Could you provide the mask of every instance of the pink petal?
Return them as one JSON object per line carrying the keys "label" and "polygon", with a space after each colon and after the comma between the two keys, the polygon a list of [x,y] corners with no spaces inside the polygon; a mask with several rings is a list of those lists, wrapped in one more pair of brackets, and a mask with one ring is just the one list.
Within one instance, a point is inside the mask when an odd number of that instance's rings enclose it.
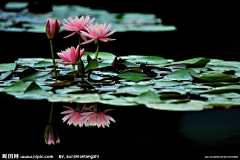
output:
{"label": "pink petal", "polygon": [[83,48],[80,52],[80,56],[81,58],[84,53],[85,49]]}
{"label": "pink petal", "polygon": [[72,49],[67,49],[67,50],[62,52],[63,56],[64,54],[65,56],[68,61],[67,62],[71,63],[72,62],[70,54],[71,50]]}
{"label": "pink petal", "polygon": [[60,113],[61,114],[66,114],[74,112],[73,110],[67,110]]}
{"label": "pink petal", "polygon": [[109,29],[110,30],[112,25],[110,23],[105,30],[104,30],[102,34],[105,35],[108,31],[109,33]]}
{"label": "pink petal", "polygon": [[69,31],[74,31],[74,29],[72,28],[73,27],[66,24],[62,24],[64,25],[62,28]]}
{"label": "pink petal", "polygon": [[73,117],[71,116],[75,113],[73,112],[69,114],[64,116],[62,119],[63,121],[64,122],[71,117]]}
{"label": "pink petal", "polygon": [[107,119],[113,121],[111,122],[115,122],[115,121],[111,116],[105,115]]}
{"label": "pink petal", "polygon": [[72,64],[74,61],[75,63],[76,58],[75,60],[75,48],[73,47],[71,47],[70,54]]}
{"label": "pink petal", "polygon": [[77,32],[74,32],[69,35],[64,37],[65,38],[67,38],[72,36]]}
{"label": "pink petal", "polygon": [[95,19],[94,17],[88,24],[89,25],[93,23]]}
{"label": "pink petal", "polygon": [[107,37],[111,35],[117,31],[115,30],[112,31],[102,37]]}
{"label": "pink petal", "polygon": [[82,31],[81,30],[81,34],[90,38],[94,38],[95,40],[96,37],[86,32]]}
{"label": "pink petal", "polygon": [[70,65],[70,63],[66,62],[55,61],[57,62],[56,63],[62,64],[66,66],[66,65]]}
{"label": "pink petal", "polygon": [[69,62],[69,61],[65,56],[65,55],[61,53],[57,53],[59,57],[63,59],[64,61]]}
{"label": "pink petal", "polygon": [[89,39],[91,40],[88,40],[80,44],[87,44],[92,42],[93,41],[95,40],[93,39]]}
{"label": "pink petal", "polygon": [[[79,45],[78,45],[75,51],[75,56],[76,60],[78,60],[79,54]],[[80,52],[81,54],[81,51]]]}
{"label": "pink petal", "polygon": [[99,40],[103,42],[108,42],[107,38],[100,38]]}
{"label": "pink petal", "polygon": [[85,36],[81,33],[80,32],[80,36],[84,41],[88,41],[87,40],[86,36]]}

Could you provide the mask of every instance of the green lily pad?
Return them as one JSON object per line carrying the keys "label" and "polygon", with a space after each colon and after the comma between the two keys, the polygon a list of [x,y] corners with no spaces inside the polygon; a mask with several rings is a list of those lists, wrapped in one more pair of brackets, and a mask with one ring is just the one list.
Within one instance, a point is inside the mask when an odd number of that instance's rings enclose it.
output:
{"label": "green lily pad", "polygon": [[203,83],[203,85],[217,87],[222,86],[233,85],[237,83],[227,82],[205,82],[207,83]]}
{"label": "green lily pad", "polygon": [[201,92],[202,93],[212,93],[210,94],[220,93],[235,92],[239,92],[240,90],[240,85],[227,85],[229,86],[225,86],[219,87],[205,91]]}
{"label": "green lily pad", "polygon": [[202,111],[203,109],[207,109],[212,107],[206,105],[209,105],[205,102],[196,100],[191,100],[190,102],[184,103],[173,104],[169,103],[170,104],[162,103],[150,103],[146,104],[146,107],[160,110],[177,111]]}
{"label": "green lily pad", "polygon": [[16,66],[17,63],[3,63],[1,64],[0,65],[0,72],[13,71],[15,70]]}
{"label": "green lily pad", "polygon": [[124,71],[118,74],[118,77],[133,81],[138,81],[143,80],[148,78],[146,74],[142,72],[133,70],[126,70],[128,71]]}
{"label": "green lily pad", "polygon": [[175,62],[173,62],[169,64],[168,64],[164,66],[179,65],[186,65],[188,67],[205,66],[209,61],[210,63],[210,59],[209,58],[199,57],[197,58],[195,58],[181,61]]}
{"label": "green lily pad", "polygon": [[154,83],[156,84],[152,87],[155,88],[162,88],[174,86],[180,85],[180,83],[175,81],[159,81]]}
{"label": "green lily pad", "polygon": [[0,80],[4,80],[9,77],[10,77],[10,75],[14,72],[12,71],[9,71],[2,73],[0,77]]}
{"label": "green lily pad", "polygon": [[95,59],[94,59],[90,61],[85,68],[85,72],[86,72],[90,69],[94,69],[98,68],[98,61]]}
{"label": "green lily pad", "polygon": [[[193,77],[191,75],[198,75],[196,73],[196,72],[190,69],[181,69],[176,71],[175,71],[172,73],[168,75],[163,78],[165,80],[169,80],[184,81],[182,80],[192,81],[193,79]],[[190,76],[190,72],[191,74]]]}
{"label": "green lily pad", "polygon": [[41,73],[37,71],[34,72],[21,78],[22,81],[32,81]]}
{"label": "green lily pad", "polygon": [[17,82],[9,86],[5,87],[2,91],[7,92],[21,92],[26,90],[28,86],[27,84],[22,81],[18,81],[20,82]]}
{"label": "green lily pad", "polygon": [[102,99],[100,102],[100,103],[109,105],[118,106],[136,106],[139,104],[132,102],[128,102],[127,99],[126,99],[122,97],[117,97],[114,99]]}
{"label": "green lily pad", "polygon": [[40,67],[46,67],[53,66],[53,63],[51,62],[41,62],[37,63],[33,66],[37,68]]}
{"label": "green lily pad", "polygon": [[229,92],[231,93],[224,93],[220,95],[223,96],[227,98],[232,98],[230,99],[239,98],[240,100],[240,94],[233,92]]}
{"label": "green lily pad", "polygon": [[[104,59],[104,60],[108,59],[112,60],[117,56],[113,54],[108,52],[99,52],[98,55],[98,59],[101,58],[99,59]],[[87,60],[87,55],[89,55],[93,60],[95,57],[95,53],[89,52],[84,52],[83,57],[82,55],[82,60]]]}
{"label": "green lily pad", "polygon": [[240,101],[226,100],[211,100],[213,101],[209,101],[208,104],[209,106],[220,107],[236,107],[236,106],[240,107]]}
{"label": "green lily pad", "polygon": [[95,103],[100,102],[101,98],[100,98],[99,94],[95,93],[90,93],[92,94],[86,93],[82,94],[54,94],[50,97],[48,99],[49,102],[67,102],[84,103]]}
{"label": "green lily pad", "polygon": [[235,66],[219,66],[207,65],[204,67],[217,71],[222,71],[220,72],[228,71],[232,71],[230,70],[236,71],[240,70],[240,68]]}
{"label": "green lily pad", "polygon": [[239,81],[240,79],[238,78],[236,77],[238,76],[233,75],[229,75],[222,73],[213,73],[207,74],[200,76],[196,76],[196,74],[191,74],[191,73],[189,74],[195,78],[193,79],[198,81],[205,82],[224,82],[235,81]]}
{"label": "green lily pad", "polygon": [[155,56],[143,56],[137,59],[135,59],[135,62],[138,63],[153,64],[166,63],[166,59],[161,57]]}
{"label": "green lily pad", "polygon": [[25,94],[38,94],[42,95],[40,94],[45,95],[49,95],[53,93],[47,92],[44,90],[37,84],[36,83],[34,80],[27,88],[24,93]]}
{"label": "green lily pad", "polygon": [[137,102],[139,104],[154,103],[160,103],[161,101],[158,94],[155,93],[151,91],[147,91],[147,92],[142,93],[139,95],[138,96],[135,100],[135,102]]}
{"label": "green lily pad", "polygon": [[144,92],[146,92],[150,90],[151,91],[157,91],[152,88],[152,87],[144,85],[133,85],[131,86],[121,86],[117,88],[116,92],[113,93],[118,94],[124,94],[135,95],[139,95],[143,93]]}

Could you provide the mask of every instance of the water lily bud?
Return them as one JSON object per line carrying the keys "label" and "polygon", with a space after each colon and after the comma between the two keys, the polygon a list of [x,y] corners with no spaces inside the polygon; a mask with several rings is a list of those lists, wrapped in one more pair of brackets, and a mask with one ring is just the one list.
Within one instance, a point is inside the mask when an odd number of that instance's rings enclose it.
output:
{"label": "water lily bud", "polygon": [[56,129],[51,125],[47,125],[47,126],[44,133],[44,137],[46,144],[50,144],[49,145],[52,143],[53,144],[60,143],[60,139]]}
{"label": "water lily bud", "polygon": [[46,32],[48,39],[53,39],[58,33],[61,27],[61,20],[54,20],[50,18],[48,18],[46,22]]}

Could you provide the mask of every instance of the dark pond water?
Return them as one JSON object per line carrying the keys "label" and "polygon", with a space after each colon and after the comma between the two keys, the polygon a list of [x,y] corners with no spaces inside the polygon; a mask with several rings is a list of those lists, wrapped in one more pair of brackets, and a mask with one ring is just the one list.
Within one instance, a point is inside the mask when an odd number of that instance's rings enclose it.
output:
{"label": "dark pond water", "polygon": [[108,158],[125,157],[140,157],[144,156],[157,157],[188,157],[203,158],[208,155],[238,155],[240,144],[240,110],[229,109],[219,110],[208,110],[197,112],[184,112],[164,111],[149,109],[143,106],[133,107],[116,107],[105,105],[100,105],[101,109],[113,108],[116,110],[107,113],[116,120],[116,123],[111,123],[109,128],[85,127],[81,127],[69,126],[61,120],[63,116],[60,112],[67,110],[61,106],[66,105],[74,108],[77,104],[55,103],[54,108],[52,124],[57,128],[61,140],[61,144],[53,145],[50,146],[45,144],[43,135],[45,128],[48,123],[51,103],[44,101],[38,101],[16,100],[2,99],[2,114],[1,118],[2,124],[2,132],[1,134],[3,138],[1,144],[3,146],[2,153],[37,154],[52,154],[56,156],[59,154],[93,154]]}

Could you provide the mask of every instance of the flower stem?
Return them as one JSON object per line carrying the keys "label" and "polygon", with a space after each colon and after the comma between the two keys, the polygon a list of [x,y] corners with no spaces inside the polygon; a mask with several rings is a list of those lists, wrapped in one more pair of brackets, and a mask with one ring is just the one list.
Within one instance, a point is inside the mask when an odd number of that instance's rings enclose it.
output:
{"label": "flower stem", "polygon": [[57,81],[57,74],[55,62],[54,54],[52,42],[52,39],[50,39],[50,43],[51,51],[52,58],[54,69],[55,77]]}
{"label": "flower stem", "polygon": [[53,111],[54,105],[53,101],[52,103],[51,109],[50,113],[49,124],[51,124]]}
{"label": "flower stem", "polygon": [[84,68],[83,61],[82,61],[80,56],[81,44],[81,38],[79,35],[79,51],[78,55],[79,53],[78,60],[78,74],[82,79],[82,83],[84,80]]}
{"label": "flower stem", "polygon": [[99,51],[99,41],[97,44],[96,54],[95,55],[95,59],[97,59]]}
{"label": "flower stem", "polygon": [[75,73],[75,65],[72,65],[73,72]]}

